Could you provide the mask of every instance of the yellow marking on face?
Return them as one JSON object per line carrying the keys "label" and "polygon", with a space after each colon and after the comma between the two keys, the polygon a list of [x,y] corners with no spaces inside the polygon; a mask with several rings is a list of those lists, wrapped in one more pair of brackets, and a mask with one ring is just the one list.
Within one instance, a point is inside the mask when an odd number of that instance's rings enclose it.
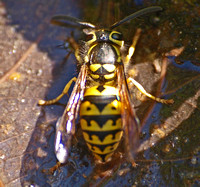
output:
{"label": "yellow marking on face", "polygon": [[105,69],[109,72],[114,72],[116,70],[116,66],[112,64],[105,64],[103,65],[104,69]]}
{"label": "yellow marking on face", "polygon": [[89,45],[90,45],[97,40],[96,35],[94,31],[92,31],[86,34],[89,35],[89,34],[93,35],[92,39],[86,42],[88,46]]}
{"label": "yellow marking on face", "polygon": [[116,31],[112,31],[109,36],[109,40],[116,44],[120,46],[120,47],[124,45],[124,41],[122,40],[117,40],[113,38],[112,39],[112,35],[115,33],[120,34],[122,34]]}
{"label": "yellow marking on face", "polygon": [[92,72],[94,72],[98,70],[101,66],[101,64],[91,64],[89,67]]}

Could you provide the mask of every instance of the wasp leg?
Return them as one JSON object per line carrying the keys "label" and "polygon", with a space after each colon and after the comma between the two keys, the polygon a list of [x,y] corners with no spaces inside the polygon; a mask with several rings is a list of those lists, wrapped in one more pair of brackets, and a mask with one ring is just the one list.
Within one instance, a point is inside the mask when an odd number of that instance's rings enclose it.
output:
{"label": "wasp leg", "polygon": [[39,100],[38,103],[40,105],[50,105],[55,103],[59,101],[63,96],[67,94],[70,87],[72,83],[76,81],[77,78],[75,77],[73,77],[66,85],[62,92],[59,96],[54,99],[46,101],[44,100]]}
{"label": "wasp leg", "polygon": [[150,98],[158,102],[166,104],[173,104],[174,102],[174,100],[172,99],[167,100],[165,99],[158,98],[148,93],[143,87],[143,86],[133,79],[134,78],[129,77],[127,80],[128,83],[130,83],[130,82],[137,87],[140,92]]}
{"label": "wasp leg", "polygon": [[124,64],[128,64],[129,63],[131,58],[133,55],[134,54],[136,45],[140,36],[141,30],[142,29],[137,29],[136,33],[132,41],[132,43],[130,47],[129,46],[129,50],[127,56],[126,55]]}
{"label": "wasp leg", "polygon": [[81,60],[79,49],[79,45],[75,40],[73,37],[73,36],[69,37],[68,36],[67,40],[66,40],[74,51],[75,56],[78,62],[82,61]]}

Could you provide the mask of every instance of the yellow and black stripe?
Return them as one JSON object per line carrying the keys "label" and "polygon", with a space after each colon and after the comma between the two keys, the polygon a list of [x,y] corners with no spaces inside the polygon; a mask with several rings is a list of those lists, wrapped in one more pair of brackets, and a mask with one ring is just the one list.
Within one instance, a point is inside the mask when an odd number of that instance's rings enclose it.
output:
{"label": "yellow and black stripe", "polygon": [[89,76],[95,81],[103,85],[106,84],[112,85],[116,80],[116,70],[118,66],[121,62],[121,58],[120,49],[123,45],[122,34],[116,31],[98,30],[99,31],[91,32],[90,35],[94,36],[88,41],[86,43],[89,47],[89,49],[86,56],[85,55],[84,61],[88,64],[89,70]]}
{"label": "yellow and black stripe", "polygon": [[96,158],[104,162],[108,160],[117,148],[122,137],[124,127],[125,137],[125,141],[127,144],[127,150],[129,158],[133,164],[134,163],[133,154],[137,143],[139,131],[137,119],[130,100],[127,81],[132,83],[145,95],[159,102],[166,103],[172,102],[172,100],[165,100],[157,98],[146,92],[142,86],[134,80],[130,78],[126,80],[124,72],[124,64],[128,64],[134,52],[136,43],[139,37],[139,34],[136,35],[126,57],[123,55],[124,41],[121,33],[113,30],[116,27],[130,20],[139,16],[150,12],[161,11],[161,7],[156,6],[144,9],[138,12],[134,13],[115,23],[109,29],[99,29],[94,25],[69,16],[62,15],[58,15],[52,18],[52,21],[62,24],[63,20],[81,27],[86,35],[87,38],[83,45],[78,45],[72,37],[70,37],[66,40],[75,51],[75,55],[81,66],[78,78],[73,78],[69,81],[60,95],[54,99],[48,101],[42,100],[38,101],[40,105],[44,105],[53,104],[60,100],[68,91],[73,82],[76,81],[76,82],[66,108],[62,116],[56,125],[55,151],[56,156],[60,163],[64,163],[67,161],[72,137],[75,132],[75,123],[79,107],[80,105],[80,122],[84,138],[88,147],[94,154]]}
{"label": "yellow and black stripe", "polygon": [[116,149],[123,134],[121,118],[121,103],[119,99],[118,93],[118,89],[112,86],[101,85],[99,86],[94,86],[90,88],[86,89],[83,100],[80,107],[80,119],[81,127],[83,131],[83,135],[86,142],[90,150],[94,153],[95,157],[99,159],[104,162],[107,161]]}
{"label": "yellow and black stripe", "polygon": [[119,98],[119,92],[116,86],[117,71],[118,66],[121,62],[121,58],[120,49],[123,45],[122,34],[116,31],[98,30],[94,32],[91,32],[92,37],[90,37],[90,40],[86,42],[89,47],[87,54],[84,59],[88,66],[88,74],[92,79],[92,84],[88,84],[86,89],[84,95],[80,108],[80,121],[81,127],[83,131],[83,135],[87,145],[94,154],[96,158],[104,162],[108,160],[116,149],[123,134],[122,122],[121,115],[121,102]]}
{"label": "yellow and black stripe", "polygon": [[90,58],[89,68],[90,74],[93,80],[104,84],[108,82],[113,81],[116,79],[116,71],[117,61],[118,55],[115,49],[112,45],[105,43],[98,43],[100,44],[96,44],[92,49],[89,54]]}

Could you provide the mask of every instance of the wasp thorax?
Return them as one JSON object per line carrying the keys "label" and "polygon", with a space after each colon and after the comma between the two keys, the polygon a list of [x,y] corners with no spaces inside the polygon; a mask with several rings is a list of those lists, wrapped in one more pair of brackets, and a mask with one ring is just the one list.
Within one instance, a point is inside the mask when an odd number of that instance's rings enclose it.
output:
{"label": "wasp thorax", "polygon": [[110,44],[105,42],[103,42],[95,45],[91,51],[89,57],[89,63],[90,75],[94,80],[99,82],[104,83],[114,80],[116,77],[116,69],[118,56],[116,51],[114,47]]}
{"label": "wasp thorax", "polygon": [[116,63],[117,55],[113,46],[107,43],[100,43],[96,45],[92,50],[90,54],[90,64],[114,64]]}

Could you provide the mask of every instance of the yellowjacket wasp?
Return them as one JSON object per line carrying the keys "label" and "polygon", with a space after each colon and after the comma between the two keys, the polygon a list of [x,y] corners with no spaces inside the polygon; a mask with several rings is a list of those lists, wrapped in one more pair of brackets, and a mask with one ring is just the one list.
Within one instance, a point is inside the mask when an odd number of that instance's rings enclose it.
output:
{"label": "yellowjacket wasp", "polygon": [[[64,163],[67,161],[72,137],[75,133],[75,123],[79,112],[81,126],[84,138],[88,147],[93,153],[96,158],[103,162],[108,161],[117,148],[124,133],[126,151],[130,162],[134,162],[134,154],[137,147],[139,137],[139,121],[136,116],[133,107],[129,94],[128,82],[131,82],[145,95],[159,102],[166,103],[170,103],[173,101],[157,98],[146,92],[142,86],[132,78],[126,78],[124,70],[124,66],[129,64],[131,58],[134,52],[135,46],[134,41],[129,50],[128,55],[123,55],[122,50],[124,47],[122,33],[112,30],[125,22],[147,13],[163,10],[161,9],[163,8],[156,6],[143,9],[126,17],[120,21],[114,24],[108,29],[98,28],[94,25],[66,15],[59,15],[52,18],[52,20],[60,22],[65,21],[75,24],[82,28],[88,39],[82,46],[74,45],[76,58],[81,65],[80,71],[78,77],[74,77],[68,82],[63,91],[57,98],[47,101],[39,100],[39,105],[46,105],[53,104],[59,100],[63,95],[67,94],[72,83],[76,82],[65,110],[62,116],[57,122],[56,126],[55,149],[56,157],[60,163]],[[75,42],[69,41],[73,46]]]}

